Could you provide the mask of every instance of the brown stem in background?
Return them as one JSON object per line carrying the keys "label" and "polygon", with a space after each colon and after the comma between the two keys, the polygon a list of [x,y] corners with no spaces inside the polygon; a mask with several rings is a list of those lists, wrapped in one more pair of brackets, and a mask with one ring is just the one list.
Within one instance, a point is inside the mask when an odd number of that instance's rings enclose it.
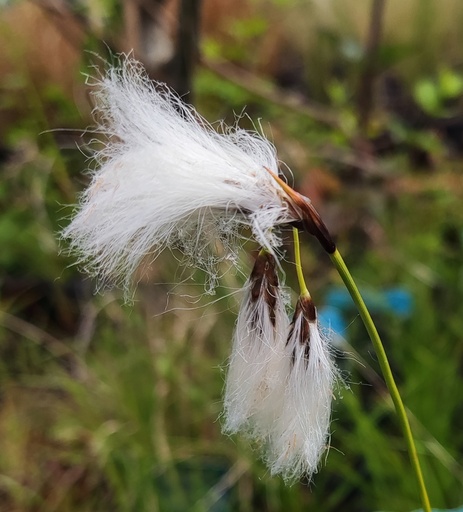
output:
{"label": "brown stem in background", "polygon": [[128,50],[129,51],[133,51],[135,58],[141,59],[141,49],[140,51],[141,43],[140,37],[141,33],[140,6],[137,2],[131,0],[124,0],[123,3],[124,36],[124,42]]}
{"label": "brown stem in background", "polygon": [[198,60],[199,54],[198,44],[199,40],[199,33],[201,6],[201,0],[181,0],[179,16],[179,21],[176,45],[176,53],[173,64],[173,86],[177,93],[188,103],[192,103],[192,80],[195,66]]}
{"label": "brown stem in background", "polygon": [[272,82],[261,77],[252,72],[225,60],[219,62],[215,62],[202,56],[201,62],[202,66],[221,78],[268,102],[309,118],[326,125],[335,129],[340,129],[340,124],[339,117],[336,112],[328,107],[309,100],[301,95],[281,89]]}
{"label": "brown stem in background", "polygon": [[365,48],[365,52],[363,66],[359,81],[358,96],[358,129],[361,135],[365,135],[369,122],[373,105],[373,88],[374,82],[378,68],[377,64],[378,50],[380,45],[386,0],[372,0],[372,7],[368,34]]}

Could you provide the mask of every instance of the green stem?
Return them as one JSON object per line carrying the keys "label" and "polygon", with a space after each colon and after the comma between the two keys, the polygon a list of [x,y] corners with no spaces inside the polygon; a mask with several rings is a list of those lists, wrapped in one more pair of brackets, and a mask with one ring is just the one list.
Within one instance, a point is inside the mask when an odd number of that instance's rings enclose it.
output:
{"label": "green stem", "polygon": [[392,373],[385,350],[374,323],[355,283],[343,259],[338,250],[335,250],[334,254],[330,254],[331,259],[342,279],[352,298],[357,308],[374,347],[383,376],[394,404],[397,416],[404,435],[412,466],[414,472],[418,483],[422,505],[424,512],[431,512],[431,508],[419,460],[414,440],[404,405]]}
{"label": "green stem", "polygon": [[304,279],[301,261],[299,233],[297,228],[293,228],[294,249],[295,253],[295,259],[296,271],[300,289],[300,296],[310,297],[310,294],[308,290]]}

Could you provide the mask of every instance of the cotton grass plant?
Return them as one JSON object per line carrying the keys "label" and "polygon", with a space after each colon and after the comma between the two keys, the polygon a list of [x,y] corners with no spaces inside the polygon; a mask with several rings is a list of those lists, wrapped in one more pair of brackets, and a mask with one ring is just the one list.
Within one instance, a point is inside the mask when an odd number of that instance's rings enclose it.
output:
{"label": "cotton grass plant", "polygon": [[[165,86],[150,81],[141,65],[125,56],[120,63],[93,81],[97,130],[105,138],[104,147],[95,154],[90,186],[83,192],[72,220],[62,233],[83,267],[101,283],[121,284],[128,292],[135,271],[144,258],[155,259],[165,248],[178,249],[185,255],[187,264],[203,269],[209,277],[209,290],[216,284],[217,264],[225,260],[236,266],[243,240],[251,238],[261,247],[250,276],[244,287],[243,297],[235,329],[224,398],[224,433],[241,432],[259,445],[272,474],[279,474],[290,483],[303,477],[310,480],[319,467],[321,458],[329,444],[331,407],[337,376],[328,338],[318,327],[316,308],[304,281],[299,252],[299,231],[303,230],[316,238],[331,258],[358,308],[374,346],[398,415],[419,487],[423,509],[429,512],[430,506],[408,420],[379,336],[357,288],[325,225],[309,200],[291,188],[279,175],[279,163],[274,146],[259,134],[221,125],[217,131]],[[292,318],[288,317],[289,298],[281,281],[280,227],[292,225],[300,293]]]}

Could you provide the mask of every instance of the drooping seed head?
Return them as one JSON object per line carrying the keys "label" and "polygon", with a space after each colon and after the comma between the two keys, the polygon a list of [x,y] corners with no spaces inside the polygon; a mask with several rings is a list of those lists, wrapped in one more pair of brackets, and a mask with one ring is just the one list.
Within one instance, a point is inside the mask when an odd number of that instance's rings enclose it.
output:
{"label": "drooping seed head", "polygon": [[297,304],[286,343],[287,356],[291,361],[289,373],[286,380],[283,407],[269,437],[267,460],[273,474],[281,474],[285,480],[292,481],[304,476],[310,480],[313,473],[317,470],[321,456],[327,447],[329,439],[329,430],[333,389],[336,376],[336,370],[331,358],[328,340],[319,330],[316,317],[316,309],[310,297],[301,295]]}
{"label": "drooping seed head", "polygon": [[288,322],[285,307],[285,298],[279,284],[275,258],[269,253],[263,250],[258,255],[249,279],[245,286],[245,295],[242,302],[234,332],[233,347],[228,370],[224,401],[225,409],[225,417],[224,432],[231,433],[241,430],[251,438],[258,438],[267,435],[281,407],[287,370],[287,359],[285,355],[285,344]]}

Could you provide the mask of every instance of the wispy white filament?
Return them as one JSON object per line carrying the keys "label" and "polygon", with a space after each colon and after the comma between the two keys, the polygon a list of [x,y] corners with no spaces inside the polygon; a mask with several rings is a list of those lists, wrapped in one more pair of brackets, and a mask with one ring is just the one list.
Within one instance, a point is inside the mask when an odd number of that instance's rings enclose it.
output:
{"label": "wispy white filament", "polygon": [[303,476],[309,480],[318,467],[322,454],[328,448],[332,398],[336,371],[330,355],[328,341],[320,331],[315,319],[309,321],[304,314],[296,312],[287,346],[287,353],[291,360],[291,369],[286,381],[284,404],[279,417],[273,426],[267,453],[267,462],[273,474],[281,474],[286,481],[293,481]]}
{"label": "wispy white filament", "polygon": [[[266,437],[280,412],[284,396],[284,382],[286,377],[288,360],[285,356],[285,347],[288,322],[283,295],[279,286],[272,285],[277,275],[274,262],[273,269],[263,275],[256,287],[255,270],[245,286],[245,293],[239,313],[234,334],[233,345],[228,372],[224,400],[225,418],[224,431],[231,434],[240,430],[251,437]],[[257,258],[272,258],[270,254]],[[257,300],[253,296],[253,291],[258,293]],[[274,300],[269,303],[269,298]]]}
{"label": "wispy white filament", "polygon": [[190,107],[185,105],[164,86],[151,82],[140,64],[126,57],[118,67],[112,68],[95,85],[96,117],[99,123],[98,131],[106,136],[105,147],[95,154],[95,164],[90,185],[83,193],[73,220],[63,232],[87,271],[105,281],[127,284],[142,258],[148,255],[153,259],[166,247],[178,247],[194,265],[212,273],[216,261],[235,257],[235,241],[242,226],[251,228],[252,235],[262,246],[270,249],[279,245],[280,241],[272,227],[294,220],[288,210],[283,191],[265,168],[277,173],[278,163],[273,145],[260,135],[235,128],[217,132]]}

